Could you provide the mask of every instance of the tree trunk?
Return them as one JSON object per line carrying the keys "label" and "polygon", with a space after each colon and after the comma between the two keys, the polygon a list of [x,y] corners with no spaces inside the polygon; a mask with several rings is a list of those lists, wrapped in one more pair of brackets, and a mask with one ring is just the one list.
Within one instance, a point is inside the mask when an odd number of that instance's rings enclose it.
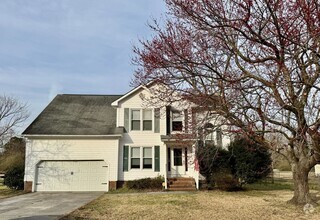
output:
{"label": "tree trunk", "polygon": [[308,175],[311,168],[307,165],[300,162],[293,164],[292,165],[293,178],[294,186],[294,195],[292,199],[288,202],[298,205],[303,205],[307,203],[314,203],[311,198],[309,190],[308,179]]}

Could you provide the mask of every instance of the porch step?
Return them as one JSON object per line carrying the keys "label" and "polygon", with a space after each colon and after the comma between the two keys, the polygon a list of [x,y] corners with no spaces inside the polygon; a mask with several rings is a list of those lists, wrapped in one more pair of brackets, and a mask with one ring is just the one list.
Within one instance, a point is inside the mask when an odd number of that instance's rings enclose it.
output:
{"label": "porch step", "polygon": [[183,178],[185,177],[172,177],[167,179],[170,181],[194,181],[194,178],[189,177]]}
{"label": "porch step", "polygon": [[196,191],[196,188],[191,188],[187,187],[189,188],[168,188],[169,191]]}
{"label": "porch step", "polygon": [[194,181],[192,182],[169,182],[169,185],[172,186],[178,186],[176,187],[182,186],[186,186],[186,187],[190,186],[194,186],[195,188],[195,182]]}
{"label": "porch step", "polygon": [[188,178],[179,177],[175,178],[168,178],[168,190],[173,191],[194,191],[196,190],[196,186],[195,181],[193,178]]}

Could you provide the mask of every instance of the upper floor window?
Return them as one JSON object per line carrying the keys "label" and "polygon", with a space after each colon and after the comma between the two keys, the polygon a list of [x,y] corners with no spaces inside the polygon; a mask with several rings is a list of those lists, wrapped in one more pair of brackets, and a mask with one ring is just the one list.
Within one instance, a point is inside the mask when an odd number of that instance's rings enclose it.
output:
{"label": "upper floor window", "polygon": [[183,120],[182,113],[180,112],[172,112],[172,131],[182,131],[183,125]]}
{"label": "upper floor window", "polygon": [[223,146],[222,141],[222,131],[220,127],[216,127],[216,128],[210,123],[206,123],[204,127],[205,137],[205,143],[208,144],[212,144],[216,145],[216,146],[221,148]]}
{"label": "upper floor window", "polygon": [[222,131],[220,127],[216,129],[216,135],[217,147],[221,147],[220,148],[223,146],[222,137]]}
{"label": "upper floor window", "polygon": [[131,112],[131,130],[134,131],[141,131],[139,130],[148,131],[152,131],[152,109],[132,109]]}
{"label": "upper floor window", "polygon": [[152,129],[152,110],[150,109],[143,109],[143,130],[147,131],[151,131]]}
{"label": "upper floor window", "polygon": [[140,117],[140,110],[132,110],[131,113],[131,130],[140,130],[140,126],[141,122]]}

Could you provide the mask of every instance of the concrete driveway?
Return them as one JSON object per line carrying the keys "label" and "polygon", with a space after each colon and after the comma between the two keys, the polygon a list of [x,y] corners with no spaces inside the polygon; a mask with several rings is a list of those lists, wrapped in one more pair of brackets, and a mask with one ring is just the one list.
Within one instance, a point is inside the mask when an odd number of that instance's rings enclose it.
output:
{"label": "concrete driveway", "polygon": [[11,219],[25,219],[29,220],[33,219],[38,220],[42,219],[47,220],[58,219],[62,216],[69,213],[78,208],[99,197],[104,192],[58,192],[50,193],[36,192],[9,198],[5,199],[0,199],[0,220]]}

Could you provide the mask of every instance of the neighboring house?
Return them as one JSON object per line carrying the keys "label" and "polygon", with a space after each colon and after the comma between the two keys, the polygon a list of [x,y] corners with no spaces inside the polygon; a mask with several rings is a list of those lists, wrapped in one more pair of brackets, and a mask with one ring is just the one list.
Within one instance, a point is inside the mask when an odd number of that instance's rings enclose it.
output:
{"label": "neighboring house", "polygon": [[[193,189],[199,188],[199,172],[197,162],[195,158],[195,149],[189,137],[183,141],[182,134],[193,134],[192,128],[194,117],[192,108],[182,108],[171,106],[164,107],[146,105],[144,99],[150,95],[148,88],[140,86],[123,95],[57,95],[53,100],[22,134],[27,140],[26,150],[25,191],[107,191],[121,186],[125,181],[150,177],[164,176],[166,189],[168,187],[167,180],[178,177],[193,181]],[[221,129],[206,137],[214,140],[218,146],[226,146],[229,142],[228,136],[222,136]],[[209,124],[209,130],[213,125]]]}

